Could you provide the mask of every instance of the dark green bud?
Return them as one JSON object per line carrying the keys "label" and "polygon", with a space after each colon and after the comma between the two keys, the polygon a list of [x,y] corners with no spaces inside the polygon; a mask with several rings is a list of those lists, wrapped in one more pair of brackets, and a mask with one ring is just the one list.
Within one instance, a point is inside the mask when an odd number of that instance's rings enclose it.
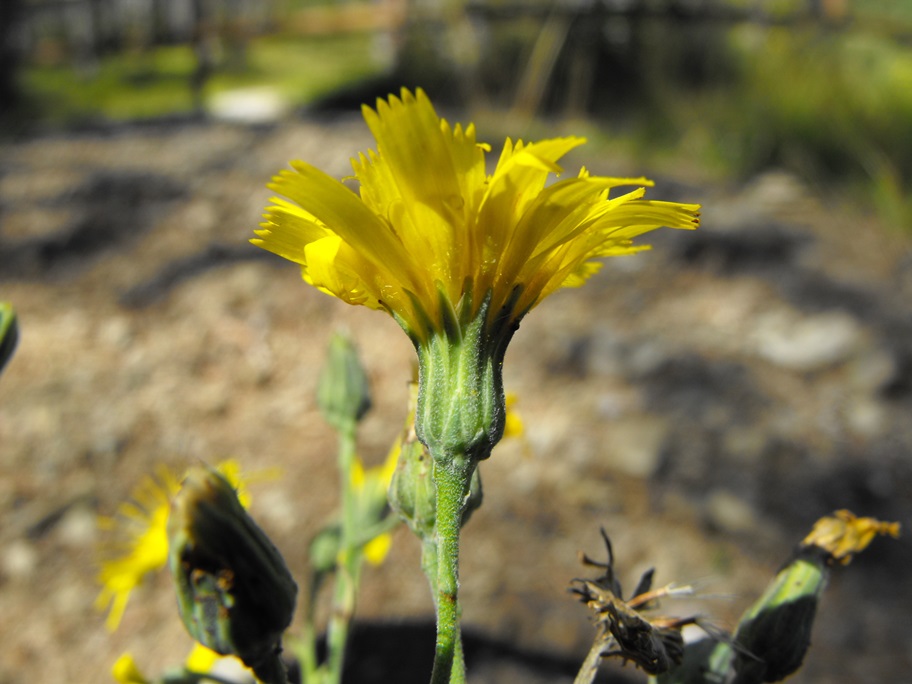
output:
{"label": "dark green bud", "polygon": [[725,681],[734,684],[759,684],[779,681],[787,677],[800,667],[810,644],[811,633],[818,603],[826,586],[832,566],[846,565],[854,555],[862,551],[879,535],[898,537],[901,530],[898,523],[858,517],[846,510],[840,510],[817,521],[809,535],[803,540],[784,567],[779,571],[760,599],[751,606],[741,618],[734,638],[715,643],[709,640],[687,645],[681,666],[658,678],[659,684],[702,684],[709,681]]}
{"label": "dark green bud", "polygon": [[0,302],[0,371],[1,373],[12,356],[17,346],[19,334],[17,318],[14,310],[11,305],[5,302]]}
{"label": "dark green bud", "polygon": [[735,643],[741,648],[734,663],[737,674],[735,684],[781,681],[799,668],[808,649],[817,606],[828,580],[831,567],[835,564],[846,565],[855,554],[864,550],[877,535],[899,536],[899,524],[858,517],[845,509],[817,520],[811,532],[801,543],[792,558],[776,576],[763,595],[743,616],[735,636]]}
{"label": "dark green bud", "polygon": [[740,621],[734,640],[739,649],[734,665],[737,674],[734,682],[742,684],[779,681],[797,670],[801,665],[810,644],[810,639],[818,602],[827,583],[829,570],[823,554],[810,552],[800,554],[779,572],[761,597],[745,614]]}
{"label": "dark green bud", "polygon": [[369,409],[371,404],[368,379],[355,347],[349,338],[341,334],[335,334],[330,342],[327,362],[320,376],[317,394],[318,404],[327,421],[337,429],[347,428],[361,419]]}
{"label": "dark green bud", "polygon": [[685,645],[681,662],[666,672],[657,675],[654,680],[656,684],[706,684],[716,682],[727,682],[732,662],[735,656],[735,651],[732,644],[728,641],[718,641],[712,637],[699,640]]}
{"label": "dark green bud", "polygon": [[292,621],[296,601],[297,587],[279,551],[243,508],[234,489],[224,477],[211,468],[198,467],[190,470],[172,505],[169,521],[169,565],[176,584],[180,616],[191,636],[205,646],[223,655],[237,655],[265,684],[286,684],[285,668],[280,658],[282,635]]}

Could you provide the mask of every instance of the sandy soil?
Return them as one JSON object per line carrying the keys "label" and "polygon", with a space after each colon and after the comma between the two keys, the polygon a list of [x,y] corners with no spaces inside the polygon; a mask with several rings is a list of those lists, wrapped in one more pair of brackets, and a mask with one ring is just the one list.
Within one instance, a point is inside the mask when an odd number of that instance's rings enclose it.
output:
{"label": "sandy soil", "polygon": [[[593,636],[587,615],[565,590],[579,573],[578,551],[601,555],[600,526],[613,538],[618,570],[629,586],[649,565],[658,567],[657,582],[696,582],[704,597],[666,607],[667,612],[705,614],[721,626],[731,626],[816,518],[841,507],[910,524],[912,505],[912,273],[908,239],[883,230],[847,207],[822,201],[787,175],[769,174],[737,187],[699,187],[668,179],[651,196],[702,202],[707,207],[701,233],[659,235],[653,252],[612,262],[585,288],[555,294],[525,320],[505,361],[507,390],[517,393],[527,436],[501,446],[483,467],[486,501],[464,532],[463,591],[465,624],[475,632],[533,652],[552,652],[581,660]],[[379,462],[402,424],[414,351],[392,320],[375,312],[347,306],[302,284],[295,268],[246,244],[270,195],[263,183],[290,158],[304,158],[337,177],[349,174],[348,157],[371,144],[361,120],[345,116],[258,129],[213,125],[166,126],[37,138],[3,145],[0,158],[0,298],[15,303],[23,330],[19,350],[0,380],[0,683],[109,681],[109,665],[126,649],[152,674],[179,663],[188,647],[164,573],[135,594],[120,628],[111,635],[94,607],[99,514],[112,514],[143,476],[163,464],[177,471],[198,460],[237,459],[250,471],[280,467],[281,477],[255,485],[253,512],[303,578],[308,541],[335,508],[334,439],[314,404],[315,383],[330,334],[344,328],[358,341],[373,383],[375,404],[363,427],[359,447],[368,462]],[[861,559],[836,573],[821,610],[810,655],[796,682],[907,681],[912,667],[911,588],[906,578],[912,552],[908,534],[900,541],[878,541]],[[414,539],[399,529],[390,561],[366,574],[359,614],[364,622],[426,620],[432,610]],[[477,665],[473,681],[531,681],[508,669]],[[612,173],[610,161],[581,158],[597,173]]]}

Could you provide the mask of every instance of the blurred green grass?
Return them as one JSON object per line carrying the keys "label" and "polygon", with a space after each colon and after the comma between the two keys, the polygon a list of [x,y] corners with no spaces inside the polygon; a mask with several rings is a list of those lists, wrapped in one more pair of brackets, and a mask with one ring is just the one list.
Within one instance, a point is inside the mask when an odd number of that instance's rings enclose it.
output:
{"label": "blurred green grass", "polygon": [[[589,113],[595,125],[646,160],[660,160],[663,166],[701,167],[713,175],[738,180],[770,168],[786,168],[816,185],[831,187],[874,209],[888,224],[912,227],[912,1],[878,0],[850,5],[852,14],[837,22],[795,17],[796,0],[778,0],[765,5],[770,20],[681,24],[660,17],[629,25],[636,36],[623,53],[616,52],[605,61],[604,44],[591,52],[592,72],[597,74]],[[108,55],[90,69],[41,59],[26,65],[21,76],[33,121],[54,126],[90,121],[125,121],[194,113],[197,105],[191,83],[198,63],[190,45],[169,45]],[[362,80],[388,72],[391,64],[376,59],[374,37],[367,32],[306,37],[281,33],[251,37],[241,60],[225,46],[204,89],[203,97],[248,86],[272,87],[294,108]],[[508,106],[540,27],[536,20],[506,23],[493,41],[474,78],[482,99]],[[438,66],[419,49],[437,34],[426,33],[413,54],[400,55],[401,80],[411,86],[421,82],[433,94],[435,69],[453,68],[453,64]]]}
{"label": "blurred green grass", "polygon": [[[70,64],[32,64],[23,69],[21,80],[25,94],[42,123],[60,125],[97,120],[124,121],[194,113],[195,104],[191,81],[198,64],[191,45],[169,45],[105,56],[89,71]],[[256,85],[275,88],[293,106],[304,105],[342,86],[381,72],[384,67],[373,57],[371,37],[365,33],[302,38],[282,35],[269,35],[254,38],[247,44],[242,67],[234,60],[221,60],[205,85],[205,95]]]}
{"label": "blurred green grass", "polygon": [[824,31],[817,27],[764,27],[744,24],[728,33],[728,48],[735,61],[733,80],[691,95],[671,87],[666,95],[676,103],[664,108],[674,137],[691,140],[689,147],[705,165],[743,178],[772,167],[788,169],[818,184],[843,188],[857,197],[864,197],[888,223],[912,229],[912,48],[906,43],[868,31]]}

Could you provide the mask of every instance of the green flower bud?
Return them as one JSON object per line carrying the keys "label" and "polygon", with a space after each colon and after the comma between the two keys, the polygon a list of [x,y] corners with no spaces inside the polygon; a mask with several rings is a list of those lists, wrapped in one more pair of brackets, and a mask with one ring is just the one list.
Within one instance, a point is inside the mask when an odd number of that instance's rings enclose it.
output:
{"label": "green flower bud", "polygon": [[403,438],[397,468],[393,475],[388,494],[390,507],[405,521],[416,535],[423,540],[432,539],[435,534],[436,514],[435,491],[433,479],[433,462],[426,448],[412,431]]}
{"label": "green flower bud", "polygon": [[427,339],[416,343],[419,362],[419,392],[415,422],[418,436],[439,464],[468,473],[471,469],[456,461],[467,459],[473,463],[487,458],[504,433],[506,412],[502,378],[502,363],[507,346],[518,325],[490,312],[490,293],[486,296],[478,310],[472,313],[472,293],[468,291],[455,309],[444,294],[439,294],[444,318],[442,328]]}
{"label": "green flower bud", "polygon": [[817,521],[811,532],[801,543],[791,559],[779,572],[761,597],[742,617],[734,640],[739,648],[734,664],[737,675],[735,684],[749,684],[780,681],[800,667],[809,645],[818,602],[827,584],[831,567],[835,564],[847,564],[855,554],[864,550],[877,535],[899,536],[899,524],[858,517],[845,509]]}
{"label": "green flower bud", "polygon": [[176,584],[180,615],[189,633],[203,645],[221,654],[238,656],[265,684],[286,684],[285,668],[280,658],[282,634],[292,621],[296,599],[297,587],[277,549],[246,512],[229,482],[212,468],[198,467],[189,471],[181,489],[174,500],[169,520],[169,565]]}
{"label": "green flower bud", "polygon": [[355,423],[363,417],[369,409],[371,404],[368,379],[353,343],[343,334],[335,334],[330,342],[328,360],[321,374],[317,394],[318,404],[328,422],[337,429],[342,429]]}
{"label": "green flower bud", "polygon": [[320,530],[312,540],[309,547],[309,557],[311,566],[316,573],[329,573],[335,570],[341,543],[341,528],[338,522],[327,526]]}
{"label": "green flower bud", "polygon": [[824,555],[819,553],[802,553],[779,572],[761,597],[742,617],[733,641],[740,647],[734,664],[737,675],[736,681],[742,684],[779,681],[799,668],[810,644],[810,638],[818,602],[827,583],[829,572]]}
{"label": "green flower bud", "polygon": [[18,343],[18,327],[17,318],[14,310],[11,305],[5,302],[0,302],[0,372],[2,372],[5,366],[12,356]]}
{"label": "green flower bud", "polygon": [[[433,475],[437,465],[430,456],[426,447],[420,442],[415,434],[414,429],[409,429],[403,437],[397,468],[394,473],[388,494],[390,507],[404,520],[418,537],[425,541],[434,539],[436,534],[436,499]],[[469,490],[462,513],[462,525],[466,523],[471,515],[482,504],[482,489],[479,468],[472,472]]]}

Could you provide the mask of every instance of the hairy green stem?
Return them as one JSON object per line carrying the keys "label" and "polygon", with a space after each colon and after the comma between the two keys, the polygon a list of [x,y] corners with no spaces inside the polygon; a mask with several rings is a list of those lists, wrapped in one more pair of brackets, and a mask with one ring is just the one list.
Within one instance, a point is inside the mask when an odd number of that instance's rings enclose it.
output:
{"label": "hairy green stem", "polygon": [[445,465],[438,458],[434,474],[436,490],[436,587],[431,586],[436,590],[437,638],[431,684],[462,684],[465,680],[465,669],[461,645],[460,608],[458,600],[458,586],[459,540],[463,509],[475,462],[459,453],[448,459]]}

